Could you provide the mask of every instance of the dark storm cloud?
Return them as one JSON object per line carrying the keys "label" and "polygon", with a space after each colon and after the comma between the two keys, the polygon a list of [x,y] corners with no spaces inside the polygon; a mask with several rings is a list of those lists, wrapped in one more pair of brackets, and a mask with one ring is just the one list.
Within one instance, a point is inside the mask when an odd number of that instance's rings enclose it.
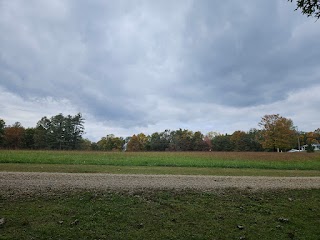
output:
{"label": "dark storm cloud", "polygon": [[[210,1],[205,4],[194,3],[195,9],[188,18],[190,22],[185,37],[188,44],[187,50],[188,68],[186,75],[190,83],[196,82],[205,94],[201,95],[217,103],[232,106],[249,106],[269,103],[285,99],[287,93],[301,87],[301,75],[304,75],[304,85],[317,84],[319,73],[317,69],[318,63],[316,59],[320,54],[320,47],[315,47],[320,34],[315,24],[311,25],[296,23],[293,14],[287,16],[288,11],[281,11],[286,6],[291,12],[290,6],[281,5],[276,1],[252,1],[244,3],[229,1],[220,2]],[[303,32],[298,32],[302,29],[306,28]]]}
{"label": "dark storm cloud", "polygon": [[[201,117],[207,122],[212,116],[208,106],[218,106],[224,109],[251,108],[286,100],[292,92],[318,85],[320,73],[319,61],[320,51],[318,40],[320,38],[319,23],[294,11],[294,5],[284,1],[273,0],[225,1],[123,1],[78,1],[74,0],[48,1],[33,0],[28,2],[20,0],[0,1],[0,29],[2,33],[0,37],[0,87],[27,100],[34,97],[51,97],[55,99],[66,99],[78,109],[93,115],[96,119],[124,127],[156,125],[162,121],[201,122]],[[190,116],[190,107],[198,109],[198,113]]]}

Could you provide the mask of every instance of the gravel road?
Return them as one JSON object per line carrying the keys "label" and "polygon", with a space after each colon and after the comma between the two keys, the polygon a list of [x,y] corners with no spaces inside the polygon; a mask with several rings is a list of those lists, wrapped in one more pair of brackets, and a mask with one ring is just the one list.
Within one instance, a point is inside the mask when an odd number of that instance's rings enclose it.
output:
{"label": "gravel road", "polygon": [[207,190],[229,188],[250,189],[254,190],[263,189],[299,189],[303,188],[314,189],[320,189],[320,177],[254,177],[232,176],[212,176],[178,175],[137,175],[115,174],[103,174],[63,173],[50,173],[28,172],[0,172],[0,193],[9,193],[14,195],[36,193],[52,191],[61,191],[66,192],[76,190],[135,190],[158,189],[169,189],[182,190],[186,189]]}

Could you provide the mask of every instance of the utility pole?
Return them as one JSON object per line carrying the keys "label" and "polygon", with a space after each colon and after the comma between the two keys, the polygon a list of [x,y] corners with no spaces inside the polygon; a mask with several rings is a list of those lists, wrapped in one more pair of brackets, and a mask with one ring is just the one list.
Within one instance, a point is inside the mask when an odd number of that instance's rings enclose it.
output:
{"label": "utility pole", "polygon": [[298,149],[300,153],[300,148],[301,150],[300,145],[300,141],[299,134],[300,136],[298,129],[297,127],[298,140]]}

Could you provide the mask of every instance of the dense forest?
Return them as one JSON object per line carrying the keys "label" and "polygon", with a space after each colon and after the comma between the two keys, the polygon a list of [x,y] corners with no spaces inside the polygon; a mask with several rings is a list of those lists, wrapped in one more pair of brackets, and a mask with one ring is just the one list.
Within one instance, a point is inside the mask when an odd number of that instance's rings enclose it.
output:
{"label": "dense forest", "polygon": [[303,145],[309,145],[320,142],[320,130],[319,128],[312,132],[305,132],[297,131],[293,124],[292,120],[283,117],[278,114],[266,115],[262,118],[259,124],[261,129],[254,128],[247,132],[238,130],[231,134],[222,134],[215,132],[210,132],[205,135],[199,131],[194,132],[186,129],[170,130],[166,130],[148,135],[141,133],[125,138],[110,134],[103,137],[97,142],[93,142],[83,138],[84,130],[84,119],[80,113],[74,116],[59,114],[49,118],[45,116],[39,120],[34,128],[25,128],[18,122],[12,125],[7,125],[3,119],[0,119],[0,149],[28,149],[51,150],[83,150],[106,151],[286,151],[293,148],[297,149]]}

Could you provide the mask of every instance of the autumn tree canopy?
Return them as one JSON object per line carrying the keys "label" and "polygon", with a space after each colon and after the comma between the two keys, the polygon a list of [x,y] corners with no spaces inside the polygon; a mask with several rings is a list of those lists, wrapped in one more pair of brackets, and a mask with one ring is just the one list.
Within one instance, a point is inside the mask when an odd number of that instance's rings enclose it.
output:
{"label": "autumn tree canopy", "polygon": [[259,124],[262,129],[257,129],[253,128],[247,132],[238,130],[230,134],[221,134],[217,132],[210,132],[205,135],[198,131],[194,132],[187,129],[170,130],[168,129],[162,132],[155,132],[149,135],[141,133],[126,137],[118,137],[112,134],[107,135],[96,142],[92,142],[88,139],[83,139],[84,129],[84,120],[80,113],[74,116],[59,114],[50,118],[44,117],[39,121],[35,127],[24,128],[18,121],[12,125],[6,125],[5,121],[0,118],[0,149],[41,149],[64,150],[77,150],[112,151],[208,151],[275,151],[278,149],[284,151],[294,148],[299,150],[302,146],[320,143],[320,128],[310,132],[297,131],[293,126],[292,120],[283,117],[278,114],[266,115],[262,118]]}
{"label": "autumn tree canopy", "polygon": [[122,151],[125,140],[121,137],[117,137],[113,134],[109,134],[105,137],[102,137],[101,140],[98,141],[97,144],[100,150],[109,151]]}
{"label": "autumn tree canopy", "polygon": [[14,149],[18,149],[23,147],[24,133],[25,129],[23,127],[20,122],[16,122],[11,126],[6,127],[5,130],[5,136],[4,138],[5,146],[9,146]]}
{"label": "autumn tree canopy", "polygon": [[295,146],[295,131],[292,120],[283,117],[278,114],[273,114],[271,115],[265,115],[261,120],[259,124],[262,128],[262,139],[261,141],[263,148],[275,151],[278,150],[287,150]]}

